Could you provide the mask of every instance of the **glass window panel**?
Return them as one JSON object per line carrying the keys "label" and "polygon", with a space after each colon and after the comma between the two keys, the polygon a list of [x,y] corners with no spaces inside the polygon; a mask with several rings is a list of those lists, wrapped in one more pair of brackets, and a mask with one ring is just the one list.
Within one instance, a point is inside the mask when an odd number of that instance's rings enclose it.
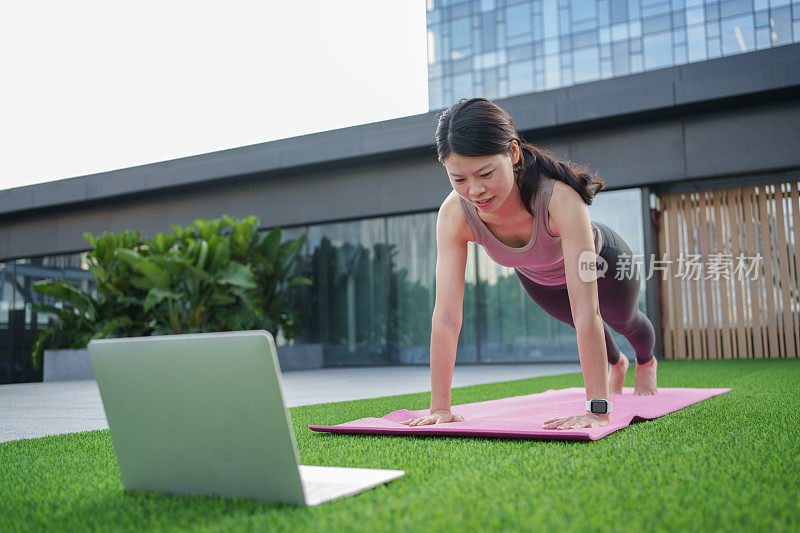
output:
{"label": "glass window panel", "polygon": [[725,19],[721,21],[723,55],[728,55],[748,52],[755,50],[754,23],[753,14]]}
{"label": "glass window panel", "polygon": [[687,28],[687,45],[688,59],[690,62],[704,60],[706,59],[706,34],[704,25],[698,25],[696,26]]}
{"label": "glass window panel", "polygon": [[596,6],[596,2],[586,2],[575,1],[571,2],[572,16],[572,21],[583,21],[589,19],[593,20],[597,17]]}
{"label": "glass window panel", "polygon": [[683,11],[672,14],[672,24],[674,28],[680,28],[685,26],[685,16]]}
{"label": "glass window panel", "polygon": [[643,70],[642,65],[642,57],[641,53],[632,53],[630,58],[631,68],[632,73],[640,72]]}
{"label": "glass window panel", "polygon": [[767,26],[769,23],[769,11],[761,11],[756,13],[755,14],[755,27]]}
{"label": "glass window panel", "polygon": [[639,2],[635,0],[628,0],[627,4],[628,6],[628,20],[634,20],[640,18]]}
{"label": "glass window panel", "polygon": [[701,6],[697,8],[693,8],[686,11],[686,22],[687,26],[689,25],[701,23],[705,22],[704,10]]}
{"label": "glass window panel", "polygon": [[13,383],[13,377],[21,371],[21,365],[18,371],[14,365],[20,366],[14,360],[12,319],[14,314],[15,285],[14,268],[13,263],[0,263],[0,384]]}
{"label": "glass window panel", "polygon": [[671,29],[671,18],[668,14],[663,16],[647,18],[642,21],[642,31],[646,34],[651,34]]}
{"label": "glass window panel", "polygon": [[597,31],[591,31],[589,32],[577,33],[573,35],[573,48],[579,48],[587,46],[595,46],[598,42]]}
{"label": "glass window panel", "polygon": [[[292,289],[287,300],[287,306],[290,310],[299,312],[299,321],[300,327],[297,336],[292,339],[286,339],[281,332],[275,337],[276,345],[279,346],[299,344],[316,343],[320,342],[318,335],[318,329],[319,319],[314,312],[319,310],[312,305],[312,300],[316,295],[314,285]],[[297,259],[296,276],[310,278],[313,282],[314,272],[312,261],[309,255],[309,245],[307,237]],[[307,226],[296,226],[288,228],[281,228],[281,244],[298,238],[303,234],[309,235]],[[261,230],[262,238],[273,229]]]}
{"label": "glass window panel", "polygon": [[628,14],[626,8],[626,0],[611,0],[610,4],[611,16],[610,20],[611,24],[616,24],[628,21]]}
{"label": "glass window panel", "polygon": [[676,44],[674,48],[674,52],[675,60],[676,64],[682,64],[687,62],[686,53],[686,44]]}
{"label": "glass window panel", "polygon": [[481,28],[482,34],[482,50],[494,50],[496,47],[496,41],[495,28],[496,24],[494,11],[490,11],[482,15],[482,24]]}
{"label": "glass window panel", "polygon": [[756,45],[758,49],[762,49],[771,47],[771,43],[770,32],[769,28],[760,28],[756,30]]}
{"label": "glass window panel", "polygon": [[572,32],[579,32],[590,31],[597,32],[597,24],[596,20],[592,19],[592,20],[583,21],[579,22],[573,21],[571,28]]}
{"label": "glass window panel", "polygon": [[786,6],[790,4],[790,0],[769,0],[770,7],[775,8],[775,7]]}
{"label": "glass window panel", "polygon": [[599,57],[597,47],[580,48],[574,51],[574,78],[575,84],[598,79],[600,75],[599,70]]}
{"label": "glass window panel", "polygon": [[435,301],[436,233],[437,212],[387,217],[387,250],[389,261],[390,291],[389,332],[391,360],[393,364],[425,364],[429,362],[430,348],[431,322]]}
{"label": "glass window panel", "polygon": [[[641,193],[639,189],[626,189],[615,191],[606,191],[598,194],[589,208],[590,217],[592,221],[596,221],[604,224],[618,233],[629,247],[636,263],[639,267],[640,278],[639,309],[646,314],[646,273],[643,267],[644,241],[641,198]],[[612,333],[612,337],[618,345],[621,351],[631,358],[635,355],[632,347],[625,337],[609,328]]]}
{"label": "glass window panel", "polygon": [[640,20],[635,20],[628,23],[629,30],[629,35],[633,38],[641,36],[642,32],[642,24]]}
{"label": "glass window panel", "polygon": [[439,109],[445,106],[444,105],[442,95],[442,88],[440,80],[434,80],[433,82],[429,82],[428,91],[429,89],[429,103],[431,110]]}
{"label": "glass window panel", "polygon": [[605,78],[609,78],[614,76],[613,64],[610,59],[601,60],[601,77],[605,79]]}
{"label": "glass window panel", "polygon": [[706,20],[711,21],[715,21],[719,18],[718,11],[718,5],[714,4],[705,6],[705,14]]}
{"label": "glass window panel", "polygon": [[452,48],[457,49],[470,46],[471,40],[470,22],[469,17],[462,17],[451,21],[451,30]]}
{"label": "glass window panel", "polygon": [[559,35],[558,18],[558,12],[556,2],[555,0],[544,0],[543,3],[544,35],[545,39],[556,37]]}
{"label": "glass window panel", "polygon": [[61,307],[63,304],[61,300],[51,296],[43,295],[33,290],[33,284],[39,280],[52,279],[64,279],[63,259],[61,255],[24,259],[15,261],[13,281],[14,287],[14,297],[9,314],[12,343],[12,361],[9,366],[10,382],[19,382],[42,381],[42,370],[34,370],[31,365],[30,350],[36,335],[50,324],[49,315],[35,312],[31,305],[35,303],[44,303]]}
{"label": "glass window panel", "polygon": [[388,358],[386,337],[388,304],[387,283],[387,262],[385,242],[385,219],[365,219],[359,221],[314,225],[309,227],[309,244],[314,284],[312,288],[312,304],[319,319],[318,327],[318,337],[325,346],[325,364],[329,366],[377,364],[387,364]]}
{"label": "glass window panel", "polygon": [[506,7],[506,28],[508,37],[523,34],[531,34],[531,17],[530,4],[526,2],[511,5]]}
{"label": "glass window panel", "polygon": [[467,72],[453,76],[453,91],[456,99],[472,97],[473,90],[472,86],[473,82],[473,76],[472,72]]}
{"label": "glass window panel", "polygon": [[558,87],[560,83],[559,56],[557,55],[547,55],[545,58],[545,84],[547,89],[550,89]]}
{"label": "glass window panel", "polygon": [[752,0],[730,0],[721,2],[720,7],[720,16],[723,18],[739,15],[750,13],[753,11]]}
{"label": "glass window panel", "polygon": [[511,62],[527,59],[530,59],[532,56],[532,50],[530,45],[516,46],[518,47],[509,48],[508,53],[508,61]]}
{"label": "glass window panel", "polygon": [[664,33],[653,35],[646,35],[643,39],[644,65],[646,70],[648,70],[665,67],[673,64],[672,51],[672,36],[671,32],[662,32]]}
{"label": "glass window panel", "polygon": [[509,75],[509,90],[511,94],[518,94],[533,91],[533,78],[534,74],[533,67],[533,61],[529,60],[527,61],[515,62],[509,63],[508,67]]}
{"label": "glass window panel", "polygon": [[611,24],[610,17],[610,13],[609,0],[599,0],[597,6],[597,11],[598,15],[597,22],[599,27],[607,27]]}
{"label": "glass window panel", "polygon": [[709,38],[707,43],[708,49],[708,57],[713,58],[720,57],[721,53],[721,43],[718,37]]}
{"label": "glass window panel", "polygon": [[783,9],[772,10],[771,13],[770,21],[772,44],[773,46],[777,46],[790,43],[792,42],[792,33],[790,8],[781,8]]}
{"label": "glass window panel", "polygon": [[653,2],[649,2],[646,0],[642,0],[642,17],[647,17],[655,15],[659,15],[669,13],[671,8],[669,1]]}
{"label": "glass window panel", "polygon": [[495,27],[496,45],[494,48],[504,48],[506,44],[505,42],[506,40],[505,24],[502,22],[498,22]]}
{"label": "glass window panel", "polygon": [[719,24],[718,20],[713,22],[709,22],[706,27],[707,27],[707,35],[709,38],[714,37],[718,37],[720,34]]}
{"label": "glass window panel", "polygon": [[613,63],[615,75],[620,76],[627,75],[630,73],[629,58],[630,53],[629,50],[629,44],[626,40],[622,42],[614,43],[613,48]]}
{"label": "glass window panel", "polygon": [[624,40],[628,40],[628,24],[624,23],[620,24],[613,25],[611,29],[612,33],[612,39],[615,41]]}
{"label": "glass window panel", "polygon": [[506,40],[508,46],[514,46],[531,42],[532,38],[533,37],[531,33],[524,33],[514,36],[508,36]]}

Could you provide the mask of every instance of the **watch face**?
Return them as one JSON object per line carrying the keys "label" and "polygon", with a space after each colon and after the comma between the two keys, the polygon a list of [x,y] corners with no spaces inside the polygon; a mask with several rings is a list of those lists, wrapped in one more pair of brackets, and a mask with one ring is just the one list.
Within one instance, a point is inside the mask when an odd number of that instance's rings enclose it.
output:
{"label": "watch face", "polygon": [[591,412],[597,414],[607,414],[607,402],[604,400],[592,400],[591,405]]}

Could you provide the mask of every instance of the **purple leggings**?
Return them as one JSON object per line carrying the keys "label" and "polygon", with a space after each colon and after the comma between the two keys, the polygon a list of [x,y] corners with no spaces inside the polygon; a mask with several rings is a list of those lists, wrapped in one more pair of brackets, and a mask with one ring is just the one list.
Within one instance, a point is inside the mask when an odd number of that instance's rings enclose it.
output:
{"label": "purple leggings", "polygon": [[[609,330],[609,326],[628,340],[635,351],[637,362],[641,364],[647,363],[654,356],[655,334],[652,323],[638,308],[639,286],[638,266],[634,264],[632,279],[615,279],[620,254],[628,254],[629,261],[633,260],[632,251],[618,234],[603,224],[593,222],[603,234],[603,246],[599,255],[608,262],[609,267],[604,276],[597,280],[599,307],[603,322],[608,362],[613,365],[619,361],[620,351]],[[550,315],[574,328],[566,283],[556,286],[547,286],[536,283],[514,269],[528,295],[543,309]],[[627,273],[631,273],[631,267],[619,267]]]}

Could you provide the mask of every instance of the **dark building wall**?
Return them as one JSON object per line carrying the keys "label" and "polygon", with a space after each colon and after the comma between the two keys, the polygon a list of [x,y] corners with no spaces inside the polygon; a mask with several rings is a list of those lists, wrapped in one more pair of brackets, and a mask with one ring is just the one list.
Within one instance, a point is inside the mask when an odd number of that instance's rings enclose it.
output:
{"label": "dark building wall", "polygon": [[[146,237],[170,229],[172,224],[187,225],[197,218],[211,218],[226,214],[242,217],[253,214],[261,218],[264,227],[285,226],[437,209],[450,189],[446,174],[434,154],[348,165],[328,171],[310,169],[303,173],[273,174],[262,179],[210,185],[197,185],[135,197],[125,197],[6,216],[0,229],[0,259],[70,252],[88,248],[81,233],[140,229]],[[800,99],[779,101],[607,127],[596,126],[562,137],[545,137],[526,131],[526,139],[578,164],[586,165],[606,180],[609,189],[662,184],[694,179],[744,175],[800,167]]]}

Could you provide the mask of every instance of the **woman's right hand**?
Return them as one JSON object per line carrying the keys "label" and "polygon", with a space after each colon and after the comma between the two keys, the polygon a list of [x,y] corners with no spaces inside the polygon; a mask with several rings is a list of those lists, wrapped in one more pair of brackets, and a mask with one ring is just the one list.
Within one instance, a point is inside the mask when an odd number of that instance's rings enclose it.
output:
{"label": "woman's right hand", "polygon": [[452,414],[449,410],[440,409],[426,416],[399,422],[402,424],[413,426],[427,425],[443,423],[465,421],[462,416]]}

